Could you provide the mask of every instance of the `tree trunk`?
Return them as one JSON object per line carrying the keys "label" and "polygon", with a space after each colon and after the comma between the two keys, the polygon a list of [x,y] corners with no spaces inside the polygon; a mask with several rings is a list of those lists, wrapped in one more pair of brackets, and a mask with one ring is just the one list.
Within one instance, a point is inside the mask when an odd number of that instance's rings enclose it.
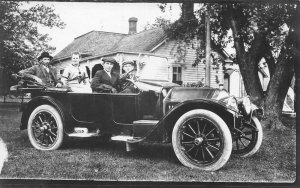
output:
{"label": "tree trunk", "polygon": [[[277,60],[276,66],[274,66],[274,59],[268,56],[272,54],[268,51],[270,49],[264,34],[258,31],[255,35],[255,37],[248,52],[245,51],[244,42],[239,34],[241,30],[239,27],[239,15],[235,13],[240,10],[235,10],[232,6],[229,7],[230,15],[230,26],[233,32],[234,43],[236,51],[236,58],[237,58],[247,94],[250,95],[251,101],[259,106],[264,108],[266,125],[270,128],[279,129],[283,129],[281,121],[282,110],[285,98],[294,74],[294,65],[297,60],[295,53],[295,41],[299,40],[299,35],[300,31],[297,30],[297,25],[300,24],[300,15],[296,16],[292,19],[294,22],[294,26],[286,39],[285,43]],[[264,97],[261,84],[258,75],[258,64],[261,58],[266,56],[268,62],[267,63],[271,65],[270,70],[272,76],[267,89],[267,93]],[[297,7],[298,13],[299,15],[299,7]]]}
{"label": "tree trunk", "polygon": [[266,121],[270,128],[278,129],[282,129],[283,128],[280,120],[281,118],[284,101],[288,90],[292,79],[294,74],[294,60],[289,60],[286,53],[285,54],[284,49],[282,52],[284,57],[279,57],[279,61],[277,62],[275,71],[273,76],[269,83],[267,93],[265,97],[264,106]]}
{"label": "tree trunk", "polygon": [[299,41],[300,37],[300,7],[297,6],[295,15],[292,19],[290,31],[285,41],[285,45],[282,47],[276,66],[273,76],[269,83],[267,95],[265,99],[265,114],[267,119],[270,123],[270,127],[275,129],[282,128],[281,120],[282,110],[283,106],[286,95],[289,88],[295,72],[294,65],[299,64],[300,57],[299,56],[300,45]]}
{"label": "tree trunk", "polygon": [[239,34],[241,28],[239,28],[239,19],[237,14],[233,14],[237,11],[233,7],[229,5],[230,17],[230,26],[233,32],[234,44],[236,51],[236,58],[239,65],[240,71],[241,72],[245,88],[247,93],[250,97],[251,101],[260,106],[261,102],[263,98],[263,92],[261,84],[258,75],[258,64],[259,60],[258,60],[261,51],[259,50],[262,43],[263,35],[257,35],[254,40],[251,48],[247,54],[245,50],[244,42]]}

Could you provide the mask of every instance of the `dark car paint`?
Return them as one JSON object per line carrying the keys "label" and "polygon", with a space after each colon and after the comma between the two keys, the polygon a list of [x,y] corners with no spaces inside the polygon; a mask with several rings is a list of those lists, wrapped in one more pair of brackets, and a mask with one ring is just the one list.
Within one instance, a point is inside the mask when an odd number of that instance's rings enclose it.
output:
{"label": "dark car paint", "polygon": [[[222,117],[226,114],[232,118],[234,113],[226,105],[211,98],[216,89],[208,88],[202,90],[207,90],[205,95],[198,94],[200,99],[192,99],[186,100],[191,96],[187,95],[179,100],[175,100],[171,95],[170,99],[164,100],[161,92],[149,90],[148,91],[142,90],[138,93],[95,93],[53,92],[41,90],[34,93],[34,98],[25,105],[27,106],[22,116],[21,129],[27,129],[26,124],[32,110],[37,106],[43,104],[49,104],[57,108],[63,118],[66,133],[72,133],[75,127],[85,127],[92,131],[99,129],[101,133],[107,133],[118,134],[125,132],[133,135],[134,126],[132,121],[141,120],[159,120],[156,125],[149,127],[145,126],[144,135],[130,142],[139,142],[154,137],[156,141],[167,141],[170,133],[171,127],[175,124],[174,122],[179,115],[182,115],[182,111],[201,108],[213,110],[218,109],[216,113]],[[148,84],[160,88],[165,88],[169,89],[179,86],[176,84],[161,82],[152,83],[149,81],[141,81],[145,84]],[[190,88],[175,88],[174,92],[182,90],[186,92],[200,89]],[[174,105],[170,110],[165,110],[169,105]],[[172,90],[168,92],[173,93]]]}
{"label": "dark car paint", "polygon": [[[144,136],[135,140],[128,141],[131,143],[135,143],[140,142],[144,140],[149,140],[148,138],[154,135],[156,135],[156,139],[158,134],[159,135],[160,135],[161,140],[155,140],[158,141],[166,142],[168,138],[164,137],[165,136],[170,137],[170,135],[165,135],[166,133],[163,131],[155,131],[158,129],[163,126],[165,129],[171,131],[177,120],[184,113],[179,113],[179,112],[182,108],[184,112],[195,109],[206,109],[210,110],[214,112],[224,119],[227,123],[230,122],[231,124],[229,124],[229,128],[233,128],[234,125],[232,124],[235,116],[235,112],[229,109],[225,106],[221,104],[217,103],[213,100],[205,99],[194,99],[196,100],[192,100],[181,102],[166,102],[165,106],[167,107],[170,104],[174,106],[160,119],[158,123],[146,132]],[[174,120],[173,123],[166,123],[167,119]],[[215,109],[217,108],[220,110],[212,110]],[[169,133],[168,134],[172,133],[167,131]],[[175,117],[177,118],[172,118]]]}

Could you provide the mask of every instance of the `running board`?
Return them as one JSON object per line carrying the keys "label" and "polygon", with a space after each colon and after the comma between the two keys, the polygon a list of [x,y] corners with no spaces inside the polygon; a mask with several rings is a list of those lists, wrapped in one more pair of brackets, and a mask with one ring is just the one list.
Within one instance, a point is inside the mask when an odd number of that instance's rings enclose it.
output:
{"label": "running board", "polygon": [[89,137],[95,137],[100,135],[97,133],[71,133],[67,135],[70,137],[84,137],[82,138]]}
{"label": "running board", "polygon": [[135,138],[133,136],[119,135],[111,137],[111,140],[117,141],[121,141],[126,142],[129,140],[133,140]]}

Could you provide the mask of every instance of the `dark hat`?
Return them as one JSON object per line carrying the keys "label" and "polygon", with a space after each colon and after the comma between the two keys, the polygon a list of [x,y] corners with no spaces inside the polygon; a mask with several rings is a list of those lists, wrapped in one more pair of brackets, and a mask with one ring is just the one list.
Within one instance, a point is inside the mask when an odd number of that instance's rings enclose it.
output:
{"label": "dark hat", "polygon": [[44,58],[46,57],[51,59],[50,60],[54,59],[53,58],[51,55],[50,56],[48,52],[42,52],[42,54],[38,57],[38,61],[39,61]]}
{"label": "dark hat", "polygon": [[115,64],[118,62],[113,58],[111,57],[104,57],[103,59],[102,57],[103,64],[105,62],[109,62]]}
{"label": "dark hat", "polygon": [[125,66],[127,64],[131,64],[133,67],[135,65],[134,61],[125,61],[125,63],[124,61],[122,65]]}

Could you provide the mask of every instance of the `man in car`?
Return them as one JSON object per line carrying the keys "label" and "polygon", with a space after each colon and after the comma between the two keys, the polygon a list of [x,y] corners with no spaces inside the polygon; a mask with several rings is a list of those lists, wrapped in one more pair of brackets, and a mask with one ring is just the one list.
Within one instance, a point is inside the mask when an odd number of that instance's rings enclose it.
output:
{"label": "man in car", "polygon": [[112,69],[116,63],[117,63],[115,59],[110,57],[107,57],[102,59],[103,63],[103,66],[104,70],[100,70],[95,73],[95,75],[92,80],[91,85],[93,92],[108,93],[117,93],[118,84],[119,78],[119,74],[116,73],[112,71]]}
{"label": "man in car", "polygon": [[136,70],[134,61],[125,61],[122,66],[125,73],[120,76],[120,84],[122,91],[120,92],[125,93],[135,93],[136,90],[133,85],[129,85],[132,83],[126,80],[130,79],[135,80],[136,78]]}
{"label": "man in car", "polygon": [[38,57],[39,65],[35,65],[29,68],[19,71],[19,74],[23,76],[29,77],[35,80],[39,83],[44,85],[51,86],[61,87],[62,85],[61,81],[57,78],[57,72],[55,68],[51,66],[50,65],[50,61],[54,58],[47,52],[42,52],[42,54]]}
{"label": "man in car", "polygon": [[136,71],[135,65],[134,61],[124,61],[122,67],[123,65],[123,70],[126,72],[120,76],[121,81],[122,80],[129,79],[135,79]]}

